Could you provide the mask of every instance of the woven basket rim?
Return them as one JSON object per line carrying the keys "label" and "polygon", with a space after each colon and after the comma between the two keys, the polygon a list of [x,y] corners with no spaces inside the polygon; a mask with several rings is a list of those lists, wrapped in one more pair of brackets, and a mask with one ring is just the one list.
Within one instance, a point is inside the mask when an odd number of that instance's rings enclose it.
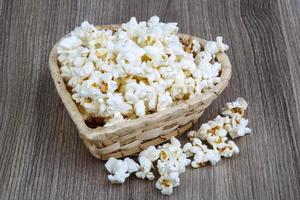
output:
{"label": "woven basket rim", "polygon": [[[71,94],[68,90],[60,74],[57,57],[57,47],[60,39],[53,47],[50,53],[49,58],[49,66],[51,74],[53,80],[58,93],[63,103],[71,117],[77,128],[81,137],[87,140],[104,140],[107,136],[116,132],[122,132],[123,129],[130,130],[135,130],[142,126],[150,121],[160,121],[168,117],[173,113],[177,113],[186,108],[200,102],[204,103],[209,101],[217,97],[226,87],[231,77],[231,71],[232,67],[228,57],[225,53],[218,53],[216,56],[218,60],[221,64],[221,81],[213,87],[208,90],[206,90],[204,94],[200,96],[196,96],[189,99],[181,102],[176,105],[169,108],[168,109],[143,116],[136,119],[127,121],[110,126],[104,127],[91,128],[87,126],[83,118],[71,96]],[[178,33],[177,35],[181,38],[190,38],[195,40],[199,42],[203,47],[206,41],[206,40],[186,34]],[[98,29],[116,29],[121,25],[113,24],[111,25],[105,25],[97,26]]]}

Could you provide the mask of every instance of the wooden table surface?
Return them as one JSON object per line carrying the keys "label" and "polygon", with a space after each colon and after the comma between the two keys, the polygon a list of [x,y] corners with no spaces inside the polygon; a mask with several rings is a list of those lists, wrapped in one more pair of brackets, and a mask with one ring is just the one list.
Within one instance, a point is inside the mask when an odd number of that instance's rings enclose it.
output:
{"label": "wooden table surface", "polygon": [[85,20],[95,24],[105,24],[126,22],[131,16],[135,16],[140,20],[145,20],[154,15],[158,15],[165,22],[177,21],[179,25],[180,31],[207,39],[213,39],[219,35],[223,35],[225,43],[231,45],[228,53],[233,66],[233,75],[229,86],[225,91],[205,112],[198,125],[216,116],[224,103],[241,96],[249,101],[248,116],[253,133],[236,141],[241,151],[235,158],[223,160],[215,167],[206,167],[199,169],[187,168],[187,172],[181,175],[181,185],[174,192],[171,199],[300,199],[300,163],[299,159],[300,127],[300,45],[300,0],[206,0],[202,1],[192,0],[119,1],[115,0],[106,1],[70,0],[0,0],[0,65],[0,199],[150,199],[168,199],[155,189],[155,182],[141,180],[131,176],[123,185],[113,185],[108,182],[104,162],[96,159],[89,154],[79,137],[76,129],[61,101],[54,87],[48,68],[48,57],[50,49],[57,40]]}

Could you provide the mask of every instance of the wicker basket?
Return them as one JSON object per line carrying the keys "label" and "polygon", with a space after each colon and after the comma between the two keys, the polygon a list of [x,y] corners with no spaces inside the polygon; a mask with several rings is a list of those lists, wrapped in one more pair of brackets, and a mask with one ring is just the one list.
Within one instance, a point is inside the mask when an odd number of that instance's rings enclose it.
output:
{"label": "wicker basket", "polygon": [[[226,53],[219,53],[215,56],[222,66],[221,71],[221,82],[205,92],[202,96],[194,97],[168,109],[133,120],[107,127],[88,128],[83,117],[79,111],[76,104],[72,99],[71,95],[67,89],[65,83],[61,77],[57,57],[57,43],[51,51],[49,58],[49,66],[57,91],[76,126],[82,139],[92,155],[101,160],[106,160],[110,157],[115,157],[117,158],[134,155],[151,145],[158,145],[169,140],[173,136],[178,136],[182,134],[192,127],[198,120],[205,110],[212,102],[227,86],[231,76],[231,65]],[[178,34],[184,45],[187,45],[193,39],[199,42],[203,48],[205,40],[187,35],[182,34]],[[105,25],[97,27],[100,29],[107,29],[116,30],[119,25]]]}

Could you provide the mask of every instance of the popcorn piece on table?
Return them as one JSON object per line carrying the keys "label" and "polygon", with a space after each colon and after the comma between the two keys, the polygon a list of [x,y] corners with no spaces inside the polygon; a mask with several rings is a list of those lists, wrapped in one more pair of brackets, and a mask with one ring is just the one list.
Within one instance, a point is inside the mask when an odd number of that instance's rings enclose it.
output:
{"label": "popcorn piece on table", "polygon": [[135,175],[139,178],[143,179],[147,178],[148,180],[152,180],[154,179],[154,175],[151,171],[152,165],[152,161],[148,158],[144,156],[139,156],[138,160],[139,160],[140,165],[140,169],[139,170]]}
{"label": "popcorn piece on table", "polygon": [[187,158],[182,149],[179,140],[178,140],[174,137],[170,138],[170,143],[167,143],[159,147],[160,151],[160,156],[157,162],[157,165],[158,171],[161,176],[158,181],[157,180],[156,187],[157,189],[161,190],[162,194],[166,195],[170,195],[173,191],[173,187],[175,187],[179,186],[180,182],[179,175],[185,172],[185,167],[190,164],[191,161]]}
{"label": "popcorn piece on table", "polygon": [[222,137],[227,137],[225,136],[229,133],[228,132],[225,128],[226,125],[230,123],[230,118],[226,116],[227,117],[223,117],[219,115],[215,118],[216,119],[206,122],[208,123],[203,123],[198,131],[193,131],[189,133],[188,132],[188,137],[192,138],[194,137],[199,138],[202,140],[207,140],[207,138],[210,138],[210,141],[212,141],[212,139],[216,140]]}
{"label": "popcorn piece on table", "polygon": [[106,162],[105,166],[107,170],[111,173],[108,177],[109,181],[113,183],[124,183],[126,178],[129,177],[130,173],[132,173],[138,170],[139,167],[137,163],[135,163],[132,159],[128,158],[127,157],[124,161],[116,159],[112,157]]}
{"label": "popcorn piece on table", "polygon": [[209,162],[213,165],[215,165],[219,160],[220,162],[220,156],[218,152],[218,151],[212,149],[208,149],[206,145],[202,144],[202,142],[200,139],[196,138],[192,138],[192,144],[190,143],[186,143],[183,148],[183,151],[190,157],[194,156],[194,160],[191,163],[192,167],[194,168],[198,168],[204,165],[208,162]]}
{"label": "popcorn piece on table", "polygon": [[231,157],[235,154],[238,154],[239,153],[239,149],[237,145],[232,141],[228,141],[227,143],[223,142],[224,143],[214,144],[213,148],[218,152],[219,152],[220,155],[224,157]]}
{"label": "popcorn piece on table", "polygon": [[[233,139],[244,135],[251,132],[251,129],[247,127],[249,121],[242,117],[247,109],[248,104],[243,98],[239,97],[233,102],[227,103],[225,109],[223,109],[223,116],[218,115],[215,119],[201,125],[200,129],[197,131],[192,131],[188,133],[188,137],[193,138],[191,139],[199,138],[204,141],[206,141],[213,147],[214,151],[218,151],[221,156],[226,157],[231,157],[235,154],[239,153],[239,149],[236,144],[232,141],[228,141],[227,135],[229,134]],[[190,156],[192,155],[191,149],[192,145],[188,143],[185,148],[185,152]],[[197,160],[205,160],[203,154],[199,153]],[[212,152],[208,155],[214,155]]]}
{"label": "popcorn piece on table", "polygon": [[156,149],[156,147],[154,146],[150,146],[144,150],[140,152],[138,160],[139,160],[140,166],[141,166],[139,171],[136,174],[137,177],[143,179],[147,178],[148,180],[152,180],[154,179],[154,175],[151,171],[151,170],[153,167],[153,162],[154,162],[159,158],[160,150]]}
{"label": "popcorn piece on table", "polygon": [[175,187],[179,185],[178,181],[177,183],[178,177],[173,178],[173,177],[168,176],[164,175],[165,176],[161,176],[156,183],[156,188],[160,190],[163,195],[167,195],[170,196],[173,192],[173,187]]}
{"label": "popcorn piece on table", "polygon": [[150,146],[144,150],[140,152],[139,156],[144,156],[153,162],[154,162],[158,159],[160,154],[160,150],[156,149],[156,147],[154,146]]}
{"label": "popcorn piece on table", "polygon": [[244,98],[240,97],[235,100],[235,101],[227,103],[226,102],[226,106],[223,109],[222,115],[227,116],[233,117],[236,114],[240,114],[238,115],[244,116],[245,110],[247,109],[248,105],[248,104]]}
{"label": "popcorn piece on table", "polygon": [[232,115],[231,119],[231,123],[226,125],[225,127],[227,131],[228,131],[231,138],[235,139],[235,138],[243,136],[249,133],[251,133],[251,129],[247,127],[248,125],[248,119],[243,118],[241,115],[237,114],[233,115]]}

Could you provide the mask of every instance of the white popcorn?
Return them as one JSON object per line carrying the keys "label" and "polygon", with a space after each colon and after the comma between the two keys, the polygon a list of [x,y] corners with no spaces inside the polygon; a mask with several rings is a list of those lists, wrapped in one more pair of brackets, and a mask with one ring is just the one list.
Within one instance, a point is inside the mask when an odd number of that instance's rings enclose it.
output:
{"label": "white popcorn", "polygon": [[192,151],[191,150],[193,146],[191,143],[186,143],[183,147],[183,151],[185,154],[187,158],[188,156],[188,158],[193,156],[194,155]]}
{"label": "white popcorn", "polygon": [[[241,116],[240,112],[234,112],[227,116],[221,116],[219,114],[216,118],[202,125],[198,131],[190,131],[188,134],[192,143],[186,143],[182,148],[180,141],[174,137],[170,137],[170,143],[166,143],[157,148],[154,146],[150,146],[141,152],[138,159],[140,164],[129,158],[126,158],[122,161],[114,158],[110,158],[105,165],[105,166],[111,174],[107,178],[113,183],[124,183],[125,179],[132,173],[134,172],[138,178],[153,180],[155,175],[150,170],[154,167],[153,162],[157,161],[156,167],[160,176],[156,183],[156,188],[160,190],[163,195],[171,195],[174,187],[180,186],[180,180],[179,175],[185,172],[185,167],[190,164],[194,168],[198,168],[207,164],[215,165],[220,161],[221,157],[231,157],[239,153],[239,148],[234,142],[227,139],[228,131],[232,138],[242,136],[246,134],[245,130],[251,130],[245,126],[247,126],[248,121]],[[239,107],[245,111],[246,106],[241,106],[241,102],[238,106],[232,104],[228,104],[229,109]],[[208,143],[214,149],[209,149],[201,140],[207,141]],[[82,99],[74,94],[74,98],[81,103]],[[187,157],[192,157],[192,161]],[[122,116],[119,111],[118,115]]]}
{"label": "white popcorn", "polygon": [[177,177],[172,177],[172,178],[166,175],[165,176],[161,176],[156,183],[156,188],[160,190],[163,195],[167,195],[170,196],[173,192],[173,187],[177,186],[179,185],[179,181],[178,181]]}
{"label": "white popcorn", "polygon": [[194,40],[192,41],[193,47],[192,51],[196,53],[200,52],[201,48],[200,43]]}
{"label": "white popcorn", "polygon": [[122,162],[122,160],[119,160],[113,157],[112,157],[106,162],[105,166],[109,173],[111,173],[112,174],[108,175],[108,180],[113,183],[124,183],[127,177],[129,177],[130,174],[139,170],[139,165],[133,160],[129,158],[125,158]]}
{"label": "white popcorn", "polygon": [[159,147],[160,151],[160,157],[158,161],[157,160],[157,165],[158,171],[161,176],[157,182],[156,185],[157,189],[161,190],[162,194],[169,195],[173,192],[173,187],[175,187],[179,186],[180,182],[179,175],[185,172],[185,167],[191,163],[189,162],[191,162],[183,152],[180,142],[175,137],[171,137],[170,142],[172,143],[167,143]]}
{"label": "white popcorn", "polygon": [[115,159],[116,158],[111,157],[109,159],[105,165],[106,169],[112,174],[108,175],[108,177],[109,181],[113,183],[124,183],[126,178],[129,177],[130,173],[127,173],[128,169],[128,165],[124,161]]}
{"label": "white popcorn", "polygon": [[144,150],[140,152],[139,156],[143,156],[147,158],[153,162],[157,160],[158,159],[160,154],[160,150],[156,149],[155,146],[150,146]]}
{"label": "white popcorn", "polygon": [[137,172],[139,170],[140,166],[133,160],[129,158],[125,158],[124,161],[127,165],[128,167],[128,172],[130,173]]}
{"label": "white popcorn", "polygon": [[229,46],[225,44],[222,42],[223,38],[219,36],[219,37],[216,38],[216,41],[218,49],[220,52],[223,52],[229,49]]}
{"label": "white popcorn", "polygon": [[242,117],[238,114],[234,114],[236,115],[232,115],[231,122],[230,124],[229,124],[225,127],[229,133],[230,137],[234,139],[235,138],[243,136],[249,133],[251,133],[251,129],[247,127],[248,123],[248,120]]}
{"label": "white popcorn", "polygon": [[108,126],[155,112],[162,111],[187,98],[201,95],[220,81],[220,74],[221,66],[215,59],[215,53],[227,50],[228,46],[222,43],[222,37],[217,37],[216,42],[208,42],[202,52],[200,43],[193,39],[189,45],[189,50],[185,48],[176,34],[178,30],[177,23],[166,23],[160,22],[158,16],[153,16],[147,21],[137,22],[136,18],[132,17],[129,22],[125,23],[116,31],[108,30],[101,30],[86,21],[72,31],[70,35],[59,42],[57,50],[61,76],[69,87],[71,87],[72,98],[83,108],[82,112],[88,117],[94,117],[101,118]]}
{"label": "white popcorn", "polygon": [[205,165],[206,162],[210,162],[213,165],[220,161],[220,155],[218,151],[209,149],[207,149],[203,151],[199,151],[195,154],[194,159],[191,164],[192,167],[194,168],[198,168],[204,165]]}
{"label": "white popcorn", "polygon": [[172,105],[173,101],[169,93],[170,92],[167,92],[163,94],[159,94],[158,97],[157,110],[159,111],[163,110]]}
{"label": "white popcorn", "polygon": [[211,144],[216,143],[214,142],[219,142],[220,138],[225,138],[228,133],[229,132],[225,129],[225,125],[229,124],[230,123],[230,119],[228,117],[224,117],[218,116],[212,121],[210,121],[201,125],[200,129],[196,132],[189,133],[188,136],[191,137],[196,137],[201,139],[202,140],[206,140]]}
{"label": "white popcorn", "polygon": [[112,113],[119,112],[123,114],[127,114],[128,113],[132,110],[132,106],[131,106],[125,102],[124,103],[124,99],[120,94],[114,93],[116,94],[108,94],[108,98],[106,102],[107,104],[107,110]]}
{"label": "white popcorn", "polygon": [[140,100],[134,105],[135,112],[138,117],[141,117],[145,115],[145,108],[144,101]]}
{"label": "white popcorn", "polygon": [[209,62],[212,60],[212,54],[206,51],[201,51],[196,55],[195,60],[199,65],[200,61],[204,61]]}
{"label": "white popcorn", "polygon": [[80,46],[82,43],[82,41],[78,38],[74,36],[68,36],[70,37],[63,38],[59,43],[59,47],[66,49],[75,49],[75,48]]}
{"label": "white popcorn", "polygon": [[234,154],[238,154],[239,152],[239,148],[237,146],[233,141],[230,141],[227,143],[224,142],[217,144],[214,145],[214,149],[219,152],[220,155],[224,157],[232,157]]}
{"label": "white popcorn", "polygon": [[228,45],[225,45],[222,41],[223,38],[221,37],[217,37],[216,40],[217,40],[216,42],[212,41],[210,41],[206,42],[204,49],[206,51],[211,54],[215,54],[219,52],[223,52],[229,49]]}
{"label": "white popcorn", "polygon": [[62,78],[66,78],[67,80],[71,79],[73,75],[72,70],[70,67],[64,65],[64,66],[61,67],[60,70]]}
{"label": "white popcorn", "polygon": [[219,160],[220,162],[220,155],[218,151],[210,149],[207,148],[207,146],[202,144],[201,140],[200,140],[197,138],[192,138],[193,144],[187,142],[183,148],[184,153],[190,157],[191,157],[194,155],[193,159],[194,159],[191,163],[192,167],[194,168],[198,168],[205,164],[205,163],[209,162],[213,165],[215,165]]}
{"label": "white popcorn", "polygon": [[140,171],[136,172],[135,176],[136,175],[139,178],[143,179],[147,178],[148,180],[152,180],[154,179],[154,175],[151,171],[152,165],[152,161],[148,158],[144,156],[139,156],[138,161],[139,159],[140,167]]}
{"label": "white popcorn", "polygon": [[179,140],[174,137],[171,137],[170,139],[171,145],[172,145],[179,148],[181,147],[181,144]]}
{"label": "white popcorn", "polygon": [[247,110],[248,104],[244,98],[240,97],[235,100],[235,101],[227,103],[226,104],[225,108],[223,108],[223,112],[222,113],[223,115],[232,117],[233,115],[238,114],[242,116],[244,115],[246,108]]}
{"label": "white popcorn", "polygon": [[120,112],[115,112],[112,118],[111,118],[106,122],[104,126],[107,127],[107,126],[111,126],[117,124],[121,122],[124,122],[125,120],[123,116],[122,116]]}

